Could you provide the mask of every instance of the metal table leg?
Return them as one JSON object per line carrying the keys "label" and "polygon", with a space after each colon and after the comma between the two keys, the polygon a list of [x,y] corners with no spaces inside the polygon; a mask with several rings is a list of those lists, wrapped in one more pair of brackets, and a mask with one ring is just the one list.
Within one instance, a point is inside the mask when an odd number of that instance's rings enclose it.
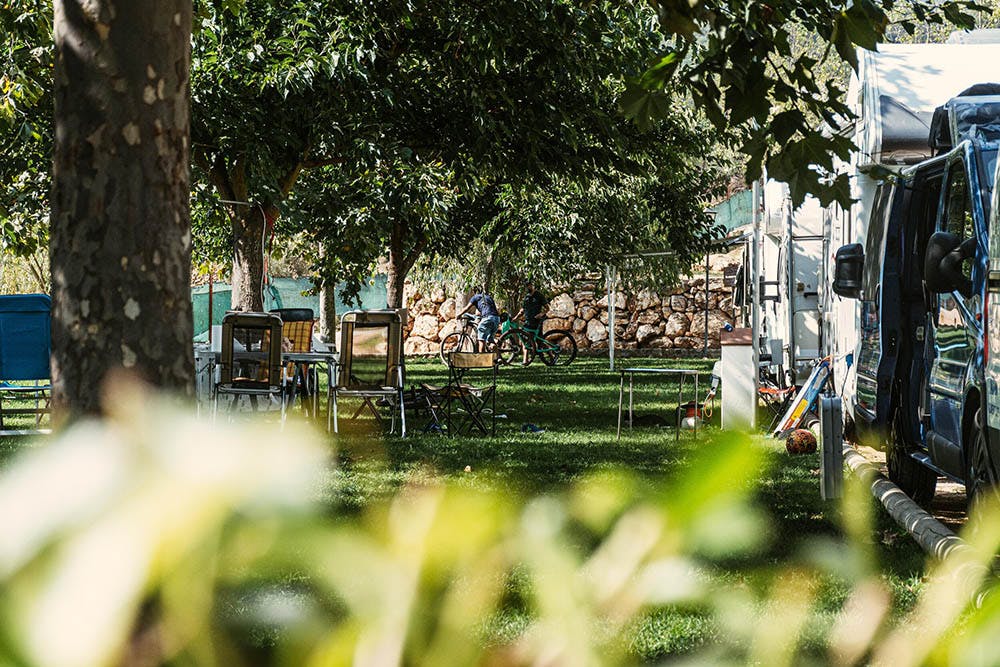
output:
{"label": "metal table leg", "polygon": [[694,431],[694,438],[697,439],[698,431],[698,422],[703,412],[703,407],[699,409],[698,405],[700,393],[699,392],[699,377],[697,373],[694,375],[695,397],[695,408]]}
{"label": "metal table leg", "polygon": [[683,387],[684,381],[684,373],[679,373],[678,398],[677,419],[677,423],[675,435],[675,443],[679,441],[679,435],[682,425],[684,417],[681,416]]}
{"label": "metal table leg", "polygon": [[620,375],[620,385],[618,409],[617,439],[620,439],[621,432],[622,416],[622,411],[624,387],[624,371]]}
{"label": "metal table leg", "polygon": [[633,428],[633,417],[634,413],[633,394],[633,388],[634,374],[629,372],[630,381],[629,382],[629,426],[630,432]]}

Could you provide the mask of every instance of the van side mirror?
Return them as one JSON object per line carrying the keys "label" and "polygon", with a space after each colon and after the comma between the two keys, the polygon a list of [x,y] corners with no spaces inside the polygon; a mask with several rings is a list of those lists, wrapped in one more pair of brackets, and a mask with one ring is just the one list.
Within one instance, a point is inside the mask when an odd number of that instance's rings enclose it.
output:
{"label": "van side mirror", "polygon": [[974,237],[962,241],[957,235],[946,232],[935,232],[928,241],[924,265],[924,280],[927,287],[933,293],[943,293],[957,291],[966,296],[970,296],[972,292],[972,282],[962,273],[962,262],[974,256],[976,249],[976,241]]}
{"label": "van side mirror", "polygon": [[860,244],[856,243],[842,246],[838,249],[835,255],[835,264],[834,279],[832,287],[833,291],[840,296],[847,298],[857,299],[861,297],[862,280],[864,264],[864,247]]}

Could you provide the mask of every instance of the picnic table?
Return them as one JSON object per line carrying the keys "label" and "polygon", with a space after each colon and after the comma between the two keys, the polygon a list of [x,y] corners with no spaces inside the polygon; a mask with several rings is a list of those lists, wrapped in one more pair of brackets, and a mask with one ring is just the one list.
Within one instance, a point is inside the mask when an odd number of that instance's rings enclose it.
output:
{"label": "picnic table", "polygon": [[[683,403],[683,390],[685,378],[689,376],[694,376],[695,402],[697,406],[699,387],[699,371],[695,369],[632,367],[620,369],[620,385],[618,411],[618,417],[617,438],[620,439],[622,424],[622,414],[625,386],[625,375],[629,376],[628,388],[629,406],[628,415],[629,429],[632,430],[633,422],[634,375],[668,376],[673,375],[678,376],[678,421],[675,441],[679,440],[681,420],[679,411]],[[694,436],[697,437],[697,418],[694,422]]]}

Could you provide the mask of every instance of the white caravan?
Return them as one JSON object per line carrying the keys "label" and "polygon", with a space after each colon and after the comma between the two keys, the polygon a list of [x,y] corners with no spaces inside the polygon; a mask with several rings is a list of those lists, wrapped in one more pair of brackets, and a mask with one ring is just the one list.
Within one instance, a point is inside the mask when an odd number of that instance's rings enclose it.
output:
{"label": "white caravan", "polygon": [[793,210],[787,184],[768,180],[763,187],[763,212],[759,237],[761,246],[760,292],[760,326],[764,345],[761,361],[771,367],[771,373],[779,383],[801,384],[810,373],[809,365],[821,355],[821,325],[819,299],[824,249],[824,211],[817,200],[810,197],[797,209]]}

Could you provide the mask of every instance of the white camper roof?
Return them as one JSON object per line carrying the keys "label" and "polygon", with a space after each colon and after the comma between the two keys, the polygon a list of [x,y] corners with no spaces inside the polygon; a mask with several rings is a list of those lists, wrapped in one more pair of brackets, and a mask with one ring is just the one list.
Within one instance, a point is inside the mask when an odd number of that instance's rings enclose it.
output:
{"label": "white camper roof", "polygon": [[852,80],[848,96],[852,108],[858,116],[853,138],[861,150],[857,166],[912,164],[932,156],[928,141],[931,118],[936,108],[976,83],[1000,83],[1000,43],[967,43],[963,44],[880,44],[877,52],[859,50],[859,72]]}

